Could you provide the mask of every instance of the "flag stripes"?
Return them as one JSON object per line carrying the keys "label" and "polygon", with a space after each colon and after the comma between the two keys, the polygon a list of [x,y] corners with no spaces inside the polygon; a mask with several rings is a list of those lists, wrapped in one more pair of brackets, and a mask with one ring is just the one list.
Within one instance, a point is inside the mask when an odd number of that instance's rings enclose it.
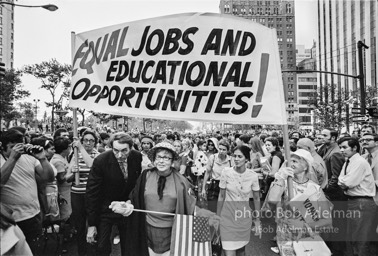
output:
{"label": "flag stripes", "polygon": [[171,255],[176,256],[211,256],[210,231],[208,222],[208,218],[201,217],[189,215],[183,215],[177,214],[175,218],[172,234]]}

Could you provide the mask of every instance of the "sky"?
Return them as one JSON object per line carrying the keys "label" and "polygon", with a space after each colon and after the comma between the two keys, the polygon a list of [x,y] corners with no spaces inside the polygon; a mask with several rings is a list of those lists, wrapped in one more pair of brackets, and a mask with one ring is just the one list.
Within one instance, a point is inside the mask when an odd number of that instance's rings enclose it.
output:
{"label": "sky", "polygon": [[[206,12],[219,13],[219,0],[58,0],[17,0],[17,4],[33,5],[54,4],[60,8],[54,13],[41,8],[31,8],[15,7],[15,20],[14,67],[18,69],[26,65],[35,64],[55,58],[61,63],[71,64],[71,32],[79,33],[116,24],[179,13],[196,12]],[[296,24],[296,44],[310,48],[316,36],[317,26],[317,17],[316,0],[295,0]],[[44,101],[51,101],[51,96],[48,91],[40,88],[40,82],[33,77],[25,74],[22,78],[24,89],[30,90],[31,96],[24,101],[31,102],[35,99],[40,99],[38,114],[38,119],[42,119],[43,114],[46,109]]]}

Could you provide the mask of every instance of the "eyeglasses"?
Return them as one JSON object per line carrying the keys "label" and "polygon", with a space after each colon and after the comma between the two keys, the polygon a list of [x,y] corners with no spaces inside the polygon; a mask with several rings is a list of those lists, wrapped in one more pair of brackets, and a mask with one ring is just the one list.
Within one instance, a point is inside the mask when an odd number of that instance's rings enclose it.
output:
{"label": "eyeglasses", "polygon": [[156,156],[155,160],[158,161],[160,160],[169,161],[173,159],[171,157],[163,156]]}
{"label": "eyeglasses", "polygon": [[214,147],[214,144],[208,144],[208,146],[210,146]]}
{"label": "eyeglasses", "polygon": [[84,139],[83,142],[86,143],[93,143],[96,141],[92,139],[87,140],[89,139]]}
{"label": "eyeglasses", "polygon": [[372,138],[363,138],[359,139],[359,141],[360,143],[365,142],[369,142],[375,140]]}

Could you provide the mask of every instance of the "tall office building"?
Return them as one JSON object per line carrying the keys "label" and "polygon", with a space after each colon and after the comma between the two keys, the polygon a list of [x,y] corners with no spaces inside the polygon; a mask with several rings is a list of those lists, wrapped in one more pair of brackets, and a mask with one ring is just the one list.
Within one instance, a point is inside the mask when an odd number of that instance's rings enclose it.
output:
{"label": "tall office building", "polygon": [[[277,37],[281,62],[281,70],[296,70],[295,29],[295,15],[294,0],[280,0],[276,1],[262,0],[258,1],[254,0],[220,0],[220,12],[223,14],[228,14],[245,18],[271,28],[275,28],[277,32]],[[296,77],[296,73],[292,72],[285,72],[282,74],[284,89],[287,115],[289,124],[295,125],[299,124]]]}
{"label": "tall office building", "polygon": [[[318,44],[317,48],[318,56],[318,66],[320,70],[329,71],[356,76],[359,75],[358,54],[357,42],[361,41],[370,48],[363,50],[363,69],[367,86],[373,86],[377,88],[378,71],[377,67],[378,47],[377,37],[378,31],[378,0],[361,0],[357,1],[343,0],[318,0]],[[354,90],[356,99],[360,102],[360,87],[358,79],[344,76],[325,74],[319,75],[319,84],[320,88],[327,86],[336,87],[341,95],[342,99],[348,99]],[[322,95],[324,102],[332,102],[338,95],[332,92],[327,95]]]}
{"label": "tall office building", "polygon": [[[314,122],[313,109],[310,105],[310,98],[313,97],[314,92],[317,90],[317,73],[306,72],[308,73],[297,73],[298,99],[299,118],[299,122],[301,129],[312,130],[314,129]],[[315,41],[313,47],[310,49],[305,49],[304,46],[297,46],[297,70],[317,70],[316,65],[316,46]]]}
{"label": "tall office building", "polygon": [[[14,60],[13,56],[14,48],[14,6],[4,4],[0,6],[0,62],[5,63],[5,68],[13,68],[13,64]],[[4,2],[13,2],[13,0],[4,0]]]}

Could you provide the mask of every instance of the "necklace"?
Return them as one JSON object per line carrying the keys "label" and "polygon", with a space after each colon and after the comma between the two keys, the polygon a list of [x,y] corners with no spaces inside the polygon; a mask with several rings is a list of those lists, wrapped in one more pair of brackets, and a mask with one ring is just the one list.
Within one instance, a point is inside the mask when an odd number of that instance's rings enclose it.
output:
{"label": "necklace", "polygon": [[293,181],[299,184],[303,184],[308,182],[309,180],[310,179],[306,178],[305,181],[301,182],[295,179],[293,179]]}

